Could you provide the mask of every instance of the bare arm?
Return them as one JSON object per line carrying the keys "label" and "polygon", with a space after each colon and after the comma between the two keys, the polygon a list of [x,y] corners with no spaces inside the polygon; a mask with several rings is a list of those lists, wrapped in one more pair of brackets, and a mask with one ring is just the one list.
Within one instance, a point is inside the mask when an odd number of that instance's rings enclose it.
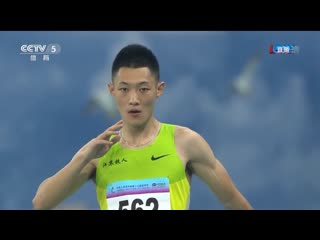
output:
{"label": "bare arm", "polygon": [[34,209],[52,209],[77,190],[95,174],[96,166],[96,161],[106,153],[119,138],[120,137],[114,137],[110,142],[109,140],[110,136],[118,134],[119,133],[115,130],[122,127],[122,120],[109,128],[97,137],[93,139],[85,145],[77,152],[69,163],[54,175],[48,178],[41,183],[32,201]]}
{"label": "bare arm", "polygon": [[185,149],[187,149],[189,164],[193,172],[198,176],[207,184],[227,210],[228,209],[248,210],[253,209],[249,202],[245,198],[239,191],[234,184],[228,173],[224,167],[221,163],[215,156],[211,148],[207,142],[197,133],[189,129],[185,129]]}

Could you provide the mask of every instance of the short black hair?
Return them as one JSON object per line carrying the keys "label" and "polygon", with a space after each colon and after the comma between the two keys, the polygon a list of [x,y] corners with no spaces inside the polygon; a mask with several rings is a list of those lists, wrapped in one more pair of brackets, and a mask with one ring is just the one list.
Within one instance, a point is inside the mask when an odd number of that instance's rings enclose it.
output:
{"label": "short black hair", "polygon": [[112,67],[112,81],[121,67],[138,68],[143,67],[148,67],[151,73],[155,77],[156,81],[159,81],[160,77],[160,73],[159,64],[157,58],[153,52],[148,48],[147,47],[140,44],[129,44],[120,50],[116,56],[113,62]]}

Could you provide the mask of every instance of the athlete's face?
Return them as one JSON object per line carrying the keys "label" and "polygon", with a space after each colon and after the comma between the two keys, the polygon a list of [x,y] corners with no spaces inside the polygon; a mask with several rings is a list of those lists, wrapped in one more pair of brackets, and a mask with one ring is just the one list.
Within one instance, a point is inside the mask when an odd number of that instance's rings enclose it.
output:
{"label": "athlete's face", "polygon": [[147,67],[135,68],[122,67],[115,76],[112,83],[108,84],[109,91],[114,98],[121,116],[124,121],[134,125],[139,125],[144,123],[148,121],[153,114],[154,106],[156,99],[162,94],[164,86],[164,82],[158,82]]}

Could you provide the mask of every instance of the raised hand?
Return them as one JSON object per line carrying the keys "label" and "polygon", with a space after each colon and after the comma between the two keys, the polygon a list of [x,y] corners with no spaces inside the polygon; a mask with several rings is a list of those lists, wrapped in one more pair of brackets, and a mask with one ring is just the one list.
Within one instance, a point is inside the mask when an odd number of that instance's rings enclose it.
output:
{"label": "raised hand", "polygon": [[[99,158],[106,154],[113,144],[119,141],[120,139],[119,133],[119,129],[123,127],[123,123],[122,119],[107,129],[102,133],[95,138],[90,141],[86,144],[77,152],[75,156],[80,156],[85,158],[89,161],[93,159]],[[114,135],[114,136],[110,141],[110,136]]]}

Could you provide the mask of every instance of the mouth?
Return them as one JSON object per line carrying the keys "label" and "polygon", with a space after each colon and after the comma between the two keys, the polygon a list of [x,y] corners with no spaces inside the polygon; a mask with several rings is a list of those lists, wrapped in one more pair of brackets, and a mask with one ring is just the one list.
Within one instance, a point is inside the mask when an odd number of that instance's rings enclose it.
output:
{"label": "mouth", "polygon": [[137,114],[141,112],[140,110],[132,109],[133,110],[129,110],[128,113],[131,114]]}
{"label": "mouth", "polygon": [[128,111],[129,116],[134,117],[135,118],[140,116],[141,112],[141,111],[136,109],[132,109]]}

